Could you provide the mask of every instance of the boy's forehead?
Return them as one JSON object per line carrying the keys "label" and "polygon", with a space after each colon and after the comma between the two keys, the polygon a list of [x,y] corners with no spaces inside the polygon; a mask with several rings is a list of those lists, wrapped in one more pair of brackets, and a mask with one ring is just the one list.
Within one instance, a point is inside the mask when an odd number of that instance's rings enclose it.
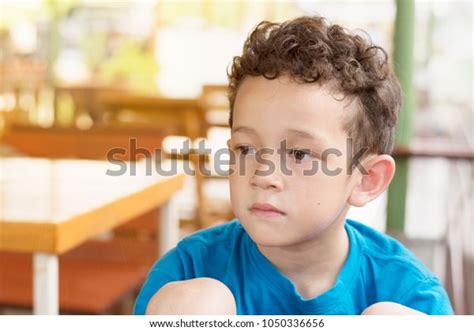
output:
{"label": "boy's forehead", "polygon": [[299,83],[285,76],[279,77],[275,79],[267,79],[261,76],[256,77],[246,77],[238,90],[234,106],[237,111],[242,109],[267,108],[275,109],[279,113],[286,110],[290,111],[293,115],[297,114],[304,117],[304,113],[312,114],[316,116],[319,110],[324,110],[327,116],[329,112],[337,113],[344,110],[350,106],[343,94],[338,93],[333,90],[331,84],[308,83]]}
{"label": "boy's forehead", "polygon": [[258,132],[264,129],[281,132],[286,136],[290,135],[300,138],[316,139],[318,135],[325,136],[326,131],[333,132],[342,130],[344,115],[351,111],[343,97],[330,92],[329,87],[318,84],[298,83],[286,77],[280,77],[273,80],[269,80],[262,77],[246,77],[239,89],[234,105],[233,124],[233,133],[240,132],[252,133],[247,128],[251,128]]}

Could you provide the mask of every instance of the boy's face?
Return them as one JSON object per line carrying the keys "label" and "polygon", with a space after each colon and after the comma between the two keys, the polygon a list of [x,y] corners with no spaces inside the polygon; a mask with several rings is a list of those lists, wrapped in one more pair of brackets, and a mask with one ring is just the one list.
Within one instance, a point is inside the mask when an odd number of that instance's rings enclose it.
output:
{"label": "boy's face", "polygon": [[[241,84],[234,104],[233,125],[231,138],[228,143],[236,158],[231,167],[230,186],[232,207],[236,216],[256,243],[263,246],[286,246],[301,243],[316,237],[331,225],[345,218],[349,206],[348,199],[360,173],[354,171],[353,175],[348,175],[346,143],[347,133],[342,129],[343,117],[352,111],[353,105],[347,105],[347,101],[337,101],[327,89],[316,84],[298,84],[286,77],[270,80],[260,77],[247,77]],[[334,95],[341,100],[343,95]]]}

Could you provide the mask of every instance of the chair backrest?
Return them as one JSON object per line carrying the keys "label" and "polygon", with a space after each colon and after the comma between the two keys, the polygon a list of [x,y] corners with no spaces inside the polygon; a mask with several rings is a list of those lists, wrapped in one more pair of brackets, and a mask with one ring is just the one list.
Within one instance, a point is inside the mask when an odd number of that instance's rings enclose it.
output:
{"label": "chair backrest", "polygon": [[200,98],[200,102],[205,114],[205,118],[208,127],[229,127],[229,118],[230,110],[229,103],[227,95],[228,85],[203,85],[201,94]]}

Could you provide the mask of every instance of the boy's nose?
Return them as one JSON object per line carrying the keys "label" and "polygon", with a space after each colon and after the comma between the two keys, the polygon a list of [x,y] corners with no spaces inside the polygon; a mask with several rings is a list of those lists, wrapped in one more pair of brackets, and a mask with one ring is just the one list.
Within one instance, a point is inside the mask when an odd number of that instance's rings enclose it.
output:
{"label": "boy's nose", "polygon": [[263,189],[272,189],[280,192],[283,188],[283,184],[281,176],[279,174],[277,167],[277,163],[273,163],[276,165],[273,167],[269,167],[266,165],[257,165],[253,174],[250,178],[250,185],[253,187],[257,187]]}

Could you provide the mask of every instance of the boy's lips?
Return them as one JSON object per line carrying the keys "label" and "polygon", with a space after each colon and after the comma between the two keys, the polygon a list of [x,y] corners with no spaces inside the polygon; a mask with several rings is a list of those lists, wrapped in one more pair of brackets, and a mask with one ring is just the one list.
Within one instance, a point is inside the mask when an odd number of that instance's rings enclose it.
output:
{"label": "boy's lips", "polygon": [[251,213],[255,214],[257,216],[267,218],[279,217],[280,216],[285,215],[285,213],[270,204],[266,203],[254,203],[249,209]]}

